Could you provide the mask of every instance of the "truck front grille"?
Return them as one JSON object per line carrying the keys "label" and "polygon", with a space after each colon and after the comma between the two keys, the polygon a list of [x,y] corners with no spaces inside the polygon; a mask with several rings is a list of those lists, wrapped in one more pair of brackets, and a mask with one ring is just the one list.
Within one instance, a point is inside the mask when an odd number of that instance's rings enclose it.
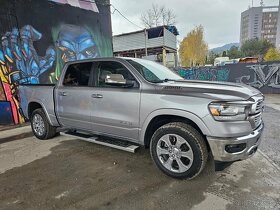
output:
{"label": "truck front grille", "polygon": [[262,122],[262,113],[260,113],[254,116],[254,128],[257,128]]}
{"label": "truck front grille", "polygon": [[250,113],[249,120],[253,129],[255,129],[261,125],[262,121],[262,114],[264,106],[264,102],[263,97],[259,98],[256,98],[255,101],[256,101],[252,106],[251,112]]}
{"label": "truck front grille", "polygon": [[255,113],[259,113],[262,112],[264,104],[263,106],[263,100],[261,100],[257,102],[256,107]]}

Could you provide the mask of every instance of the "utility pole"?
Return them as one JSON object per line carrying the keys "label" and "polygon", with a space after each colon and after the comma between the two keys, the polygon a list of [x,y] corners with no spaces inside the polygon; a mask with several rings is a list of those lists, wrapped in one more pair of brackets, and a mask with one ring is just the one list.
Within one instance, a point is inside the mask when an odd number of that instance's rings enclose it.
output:
{"label": "utility pole", "polygon": [[148,56],[147,47],[147,31],[145,27],[144,31],[145,41],[145,56],[147,57]]}

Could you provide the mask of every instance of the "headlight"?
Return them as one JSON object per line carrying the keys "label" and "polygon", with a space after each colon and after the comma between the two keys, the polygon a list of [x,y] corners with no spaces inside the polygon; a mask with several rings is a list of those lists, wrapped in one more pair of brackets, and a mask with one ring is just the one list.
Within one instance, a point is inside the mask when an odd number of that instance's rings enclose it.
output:
{"label": "headlight", "polygon": [[248,116],[250,106],[247,104],[241,104],[223,103],[210,103],[209,106],[210,113],[211,113],[215,120],[220,121],[239,121],[246,120]]}

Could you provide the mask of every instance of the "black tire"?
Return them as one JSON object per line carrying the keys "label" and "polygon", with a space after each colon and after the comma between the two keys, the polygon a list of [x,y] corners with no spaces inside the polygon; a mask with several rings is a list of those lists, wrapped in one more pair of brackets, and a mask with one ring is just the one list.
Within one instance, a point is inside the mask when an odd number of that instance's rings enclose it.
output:
{"label": "black tire", "polygon": [[[41,140],[45,140],[53,138],[56,134],[56,128],[51,125],[50,124],[42,108],[39,108],[32,112],[31,119],[31,125],[33,133],[37,138]],[[42,128],[42,132],[40,132],[36,131],[35,118],[40,116],[41,117],[43,122],[44,128]]]}
{"label": "black tire", "polygon": [[[207,146],[203,137],[197,130],[190,125],[180,122],[173,122],[165,125],[156,130],[151,139],[150,146],[150,150],[152,159],[159,169],[169,176],[179,179],[191,179],[199,175],[204,168],[208,159],[208,153]],[[165,143],[167,141],[163,141],[160,139],[164,136],[168,136],[169,142],[172,147],[176,145],[172,145],[173,137],[175,142],[177,142],[176,136],[181,138],[179,140],[184,140],[188,143],[184,143],[187,153],[191,149],[192,155],[192,159],[185,158],[178,153],[180,155],[176,157],[179,158],[183,163],[182,158],[184,158],[184,162],[188,161],[189,167],[183,167],[185,171],[180,173],[180,167],[177,159],[169,160],[175,157],[168,146],[167,148],[168,154],[158,156],[157,152],[158,144],[160,145],[167,146]],[[164,166],[168,161],[164,162],[166,159],[171,161],[171,169],[169,169]],[[180,153],[183,149],[182,144],[180,147]],[[175,138],[171,134],[176,135]],[[177,169],[179,171],[173,171]],[[176,151],[178,152],[178,148]]]}

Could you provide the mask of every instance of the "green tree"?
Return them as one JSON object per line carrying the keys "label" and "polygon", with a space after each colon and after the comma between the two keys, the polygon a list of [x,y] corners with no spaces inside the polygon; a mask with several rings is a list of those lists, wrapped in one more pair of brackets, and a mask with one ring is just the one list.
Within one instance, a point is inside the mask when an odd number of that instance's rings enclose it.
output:
{"label": "green tree", "polygon": [[274,48],[269,48],[269,49],[265,55],[264,58],[265,61],[273,61],[280,60],[280,53],[277,49],[273,47]]}
{"label": "green tree", "polygon": [[228,52],[224,51],[223,50],[222,57],[227,57],[227,53]]}
{"label": "green tree", "polygon": [[239,47],[233,46],[227,51],[227,54],[230,59],[234,59],[242,57],[242,53],[241,52],[238,48]]}
{"label": "green tree", "polygon": [[273,44],[266,40],[260,40],[256,38],[252,39],[250,39],[246,41],[242,44],[241,49],[242,54],[246,57],[257,57],[261,59],[263,59],[264,56],[267,52],[269,48],[273,47]]}
{"label": "green tree", "polygon": [[206,61],[207,64],[214,64],[214,62],[215,58],[219,57],[219,54],[217,54],[212,51],[211,50],[208,54]]}
{"label": "green tree", "polygon": [[208,51],[208,44],[205,42],[204,37],[204,31],[203,26],[200,25],[196,27],[191,31],[190,31],[180,44],[179,53],[182,65],[182,66],[186,66],[190,67],[200,65],[204,65],[206,60],[206,58]]}

